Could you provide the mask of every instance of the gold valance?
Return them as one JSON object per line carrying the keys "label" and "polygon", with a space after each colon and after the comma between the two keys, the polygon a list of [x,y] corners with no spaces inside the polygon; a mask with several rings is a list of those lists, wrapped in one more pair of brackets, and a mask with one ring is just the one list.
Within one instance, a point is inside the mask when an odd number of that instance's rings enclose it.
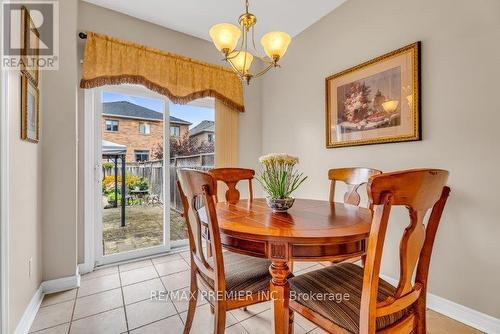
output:
{"label": "gold valance", "polygon": [[108,36],[88,32],[84,56],[83,71],[82,79],[80,84],[81,88],[93,88],[105,85],[132,84],[140,84],[167,97],[175,103],[184,104],[196,99],[210,96],[215,98],[229,107],[238,111],[244,111],[242,83],[236,74],[232,71],[223,67],[206,63],[189,58],[113,38]]}

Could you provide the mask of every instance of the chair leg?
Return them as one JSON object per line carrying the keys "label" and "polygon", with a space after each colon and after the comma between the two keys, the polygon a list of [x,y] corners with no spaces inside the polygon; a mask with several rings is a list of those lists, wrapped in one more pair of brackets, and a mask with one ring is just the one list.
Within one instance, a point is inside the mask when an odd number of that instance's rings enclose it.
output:
{"label": "chair leg", "polygon": [[217,302],[215,307],[214,324],[214,334],[224,334],[225,330],[226,314],[226,310],[222,302]]}
{"label": "chair leg", "polygon": [[290,307],[289,312],[289,319],[288,334],[293,334],[294,332],[294,312]]}
{"label": "chair leg", "polygon": [[195,313],[197,304],[198,289],[197,285],[195,268],[192,262],[191,273],[191,282],[190,287],[191,297],[189,301],[189,305],[184,330],[184,334],[189,334],[191,328]]}
{"label": "chair leg", "polygon": [[416,331],[413,332],[416,334],[426,334],[426,299],[425,295],[426,293],[426,289],[422,289],[421,294],[422,294],[417,301],[415,307],[417,320],[416,318],[417,326]]}

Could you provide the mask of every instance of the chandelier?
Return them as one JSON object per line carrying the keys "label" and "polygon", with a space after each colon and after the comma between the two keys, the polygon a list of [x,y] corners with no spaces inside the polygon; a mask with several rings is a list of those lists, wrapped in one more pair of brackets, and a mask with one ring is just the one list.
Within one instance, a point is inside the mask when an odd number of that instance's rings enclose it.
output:
{"label": "chandelier", "polygon": [[[254,27],[258,18],[253,14],[249,13],[249,5],[248,0],[246,0],[246,12],[239,17],[239,23],[240,27],[229,23],[220,23],[212,26],[209,32],[211,38],[216,47],[224,56],[224,60],[228,62],[241,79],[248,84],[252,78],[258,77],[266,73],[272,68],[279,67],[278,62],[286,52],[291,41],[291,37],[287,33],[276,31],[266,33],[260,41],[267,56],[260,57],[255,45],[254,32]],[[266,64],[265,68],[258,73],[252,74],[250,70],[254,57],[259,59]],[[252,54],[249,49],[249,44],[254,49]],[[241,35],[243,36],[238,46]],[[251,34],[251,38],[249,41],[249,34]]]}

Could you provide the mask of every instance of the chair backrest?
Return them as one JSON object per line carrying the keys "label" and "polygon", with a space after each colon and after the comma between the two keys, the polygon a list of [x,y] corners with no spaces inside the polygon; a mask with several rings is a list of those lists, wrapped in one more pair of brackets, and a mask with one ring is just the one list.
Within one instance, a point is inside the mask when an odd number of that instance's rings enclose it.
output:
{"label": "chair backrest", "polygon": [[330,202],[334,202],[335,188],[337,180],[343,182],[347,185],[347,190],[344,196],[344,203],[354,205],[359,205],[361,198],[358,192],[359,187],[364,184],[366,184],[371,176],[378,175],[382,173],[381,171],[371,168],[356,167],[352,168],[346,168],[330,169],[328,172],[328,176],[331,182],[330,185]]}
{"label": "chair backrest", "polygon": [[[376,318],[403,310],[414,305],[414,310],[425,305],[425,299],[429,265],[435,236],[445,204],[450,192],[450,188],[446,186],[449,172],[444,170],[434,169],[417,169],[383,174],[371,177],[367,186],[370,203],[373,213],[371,230],[368,242],[364,274],[361,308],[360,333],[375,333],[375,322]],[[403,206],[408,209],[410,221],[403,233],[400,243],[400,273],[399,282],[394,295],[386,300],[377,302],[378,285],[381,261],[387,227],[392,206]],[[415,314],[411,314],[405,318],[409,324],[416,319]],[[429,210],[431,211],[426,228],[424,224],[424,217]],[[425,310],[419,309],[420,314],[425,314]],[[416,275],[413,283],[412,279],[416,268]]]}
{"label": "chair backrest", "polygon": [[[184,213],[188,229],[190,252],[192,263],[200,273],[199,278],[206,283],[206,287],[214,286],[216,291],[225,291],[225,286],[224,265],[220,235],[214,199],[216,187],[216,182],[211,175],[205,172],[194,170],[183,169],[178,171],[178,182],[179,192],[183,203]],[[206,238],[203,232],[207,226],[210,240],[209,247],[211,247],[211,257],[209,261],[207,256],[203,250],[204,239]],[[207,278],[212,281],[213,285],[208,282]],[[204,205],[200,208],[200,202]]]}
{"label": "chair backrest", "polygon": [[[244,180],[248,180],[248,187],[249,199],[252,200],[253,198],[252,180],[255,174],[255,171],[251,169],[239,168],[217,168],[209,171],[209,173],[216,181],[220,181],[226,184],[228,188],[225,194],[225,198],[227,202],[234,204],[238,202],[240,198],[240,192],[236,188],[237,182]],[[218,203],[217,191],[215,191],[215,198]],[[217,190],[217,183],[216,188]]]}

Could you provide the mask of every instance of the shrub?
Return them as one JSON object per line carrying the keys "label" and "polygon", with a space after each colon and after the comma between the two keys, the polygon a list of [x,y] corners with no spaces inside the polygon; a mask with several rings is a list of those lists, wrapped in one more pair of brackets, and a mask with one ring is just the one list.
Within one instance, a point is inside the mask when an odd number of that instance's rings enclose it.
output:
{"label": "shrub", "polygon": [[141,177],[134,183],[129,185],[129,189],[133,190],[134,189],[137,187],[138,188],[141,190],[148,190],[149,187],[148,184],[143,177]]}
{"label": "shrub", "polygon": [[108,170],[114,168],[114,163],[110,162],[104,162],[102,165],[102,166],[104,170]]}
{"label": "shrub", "polygon": [[[131,190],[135,189],[137,186],[141,190],[148,190],[149,186],[145,179],[141,177],[130,175],[126,175],[125,182],[126,187]],[[102,191],[105,195],[110,193],[114,193],[114,189],[115,179],[113,175],[105,176],[102,182]],[[117,176],[118,184],[118,189],[120,192],[121,186],[121,180],[122,182],[121,176]]]}
{"label": "shrub", "polygon": [[[116,193],[112,192],[107,195],[107,199],[109,203],[116,202],[115,194]],[[120,204],[122,199],[122,197],[120,193],[118,193],[117,198],[118,199],[117,204]]]}

